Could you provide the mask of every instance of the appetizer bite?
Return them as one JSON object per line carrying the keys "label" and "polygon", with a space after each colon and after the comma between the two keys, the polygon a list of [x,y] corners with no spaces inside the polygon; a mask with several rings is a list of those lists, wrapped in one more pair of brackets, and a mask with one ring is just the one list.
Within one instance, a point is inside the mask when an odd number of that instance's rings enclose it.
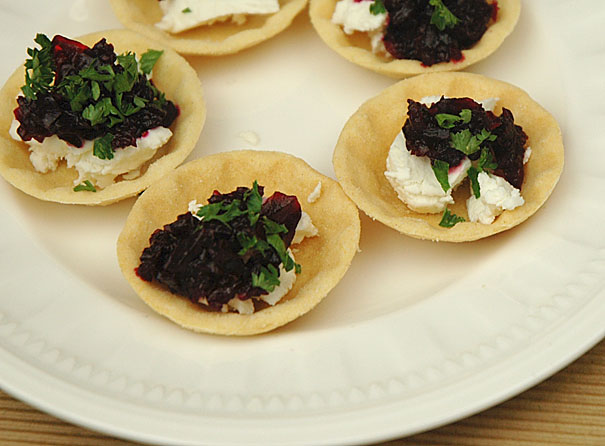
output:
{"label": "appetizer bite", "polygon": [[0,120],[6,133],[0,144],[0,172],[11,184],[28,194],[44,200],[73,204],[104,205],[135,195],[182,162],[195,146],[205,118],[205,109],[200,83],[196,73],[184,59],[171,50],[141,37],[130,31],[107,31],[85,36],[76,41],[57,35],[52,40],[40,33],[36,37],[37,48],[29,48],[27,62],[11,76],[0,92],[3,106],[0,110]]}
{"label": "appetizer bite", "polygon": [[463,69],[493,53],[513,30],[520,14],[520,0],[311,0],[310,11],[311,20],[316,30],[327,45],[351,62],[385,75],[400,77],[437,71],[451,71]]}
{"label": "appetizer bite", "polygon": [[229,335],[248,335],[266,332],[289,322],[314,308],[342,278],[357,250],[360,233],[358,210],[336,182],[318,173],[300,159],[279,152],[237,151],[209,156],[183,165],[144,192],[135,204],[118,239],[117,250],[120,268],[134,290],[151,308],[185,328],[200,332]]}
{"label": "appetizer bite", "polygon": [[470,73],[433,73],[401,81],[365,103],[348,121],[341,134],[334,152],[333,161],[336,175],[348,196],[369,216],[407,235],[430,240],[459,242],[475,240],[492,235],[518,225],[538,210],[550,195],[562,172],[564,158],[561,132],[554,118],[522,90],[509,84]]}
{"label": "appetizer bite", "polygon": [[156,1],[141,0],[111,0],[112,7],[119,20],[127,27],[172,47],[181,54],[218,55],[232,54],[262,42],[274,36],[288,27],[296,16],[307,5],[307,0],[163,0]]}

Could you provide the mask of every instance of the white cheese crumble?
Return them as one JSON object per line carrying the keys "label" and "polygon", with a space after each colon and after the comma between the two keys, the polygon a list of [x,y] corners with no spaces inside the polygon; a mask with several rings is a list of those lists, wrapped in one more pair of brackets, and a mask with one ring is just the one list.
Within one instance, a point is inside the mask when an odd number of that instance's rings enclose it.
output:
{"label": "white cheese crumble", "polygon": [[314,226],[310,217],[306,212],[302,211],[301,216],[296,228],[294,237],[291,244],[296,244],[301,243],[304,238],[308,238],[316,236],[318,233],[318,229]]}
{"label": "white cheese crumble", "polygon": [[480,222],[483,224],[491,224],[497,216],[501,214],[504,210],[511,210],[524,204],[524,199],[520,196],[520,191],[507,182],[504,178],[481,171],[478,175],[478,180],[480,187],[480,198],[476,198],[471,190],[471,195],[467,201],[467,209],[470,222]]}
{"label": "white cheese crumble", "polygon": [[156,23],[157,28],[173,33],[178,33],[202,25],[210,25],[218,21],[224,21],[230,19],[235,23],[240,25],[244,23],[248,14],[271,14],[279,11],[279,0],[161,0],[159,4],[164,14],[160,22]]}
{"label": "white cheese crumble", "polygon": [[412,210],[422,213],[438,213],[443,211],[447,205],[454,202],[451,193],[464,179],[471,162],[466,156],[458,166],[451,167],[448,173],[448,180],[451,187],[446,193],[437,180],[428,157],[421,157],[411,154],[406,147],[405,137],[401,131],[391,145],[387,159],[385,176],[397,193],[398,197]]}
{"label": "white cheese crumble", "polygon": [[[33,139],[25,143],[29,145],[30,161],[37,172],[44,173],[56,170],[60,161],[65,160],[68,168],[75,168],[79,175],[73,185],[78,185],[88,180],[99,188],[104,188],[114,183],[116,177],[123,175],[125,179],[132,179],[140,175],[139,169],[143,164],[154,156],[158,149],[168,141],[172,135],[170,129],[163,127],[158,127],[147,131],[136,140],[136,145],[118,149],[114,151],[114,156],[111,160],[97,158],[93,153],[94,141],[85,141],[82,147],[75,147],[60,139],[55,135],[45,138],[41,143]],[[22,141],[16,130],[20,123],[14,119],[9,132],[13,139]]]}
{"label": "white cheese crumble", "polygon": [[345,33],[350,35],[356,32],[366,32],[370,38],[373,53],[384,53],[388,55],[383,45],[384,27],[386,26],[387,12],[374,15],[370,11],[370,7],[374,2],[370,0],[354,1],[356,0],[341,0],[336,4],[334,12],[331,19],[334,24],[341,25]]}
{"label": "white cheese crumble", "polygon": [[198,204],[196,199],[195,201],[195,199],[188,203],[188,212],[190,212],[195,217],[199,220],[203,219],[197,215],[197,213],[203,206],[202,204]]}
{"label": "white cheese crumble", "polygon": [[319,199],[321,192],[322,184],[320,180],[312,192],[308,195],[307,200],[308,203],[313,203]]}
{"label": "white cheese crumble", "polygon": [[529,160],[531,156],[532,151],[530,146],[528,146],[525,151],[524,153],[523,164],[526,164]]}

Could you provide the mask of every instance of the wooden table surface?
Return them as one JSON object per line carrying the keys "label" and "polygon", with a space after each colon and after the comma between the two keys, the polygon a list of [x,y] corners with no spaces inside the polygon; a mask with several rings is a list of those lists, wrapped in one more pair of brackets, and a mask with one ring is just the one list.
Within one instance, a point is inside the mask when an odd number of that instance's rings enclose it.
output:
{"label": "wooden table surface", "polygon": [[[381,444],[385,446],[464,446],[468,445],[489,446],[525,446],[552,445],[605,446],[605,339],[585,355],[559,373],[528,391],[492,409],[445,427],[411,437]],[[48,446],[135,446],[139,443],[120,440],[68,424],[29,406],[0,391],[0,446],[22,446],[27,445]]]}

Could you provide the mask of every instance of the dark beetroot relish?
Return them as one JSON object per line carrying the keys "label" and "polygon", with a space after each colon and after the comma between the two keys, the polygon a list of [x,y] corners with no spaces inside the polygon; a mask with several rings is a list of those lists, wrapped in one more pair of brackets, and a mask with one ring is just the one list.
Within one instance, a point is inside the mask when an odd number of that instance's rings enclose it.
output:
{"label": "dark beetroot relish", "polygon": [[[278,224],[284,225],[287,231],[280,234],[286,248],[290,245],[301,216],[301,207],[296,197],[277,192],[264,201],[260,209],[260,219],[252,225],[247,214],[236,217],[227,225],[217,220],[201,221],[190,213],[179,215],[176,221],[156,230],[150,238],[150,246],[145,249],[140,258],[141,263],[136,272],[141,279],[149,282],[156,280],[169,288],[172,293],[186,297],[192,302],[212,311],[220,311],[223,305],[235,297],[243,300],[269,293],[263,289],[252,285],[252,275],[257,274],[269,264],[278,269],[281,262],[278,252],[271,247],[263,252],[253,249],[242,254],[241,236],[256,237],[263,240],[267,239],[262,221],[264,216]],[[245,196],[251,189],[239,186],[235,191],[223,195],[216,190],[208,200],[209,204],[220,203],[228,204],[239,199],[239,210],[246,211]],[[253,298],[256,309],[262,308],[262,303]],[[262,197],[264,187],[257,186]],[[199,301],[206,298],[207,305]]]}
{"label": "dark beetroot relish", "polygon": [[[139,75],[131,90],[123,93],[123,103],[130,103],[136,96],[152,104],[129,116],[125,117],[123,122],[116,124],[110,128],[105,124],[91,125],[91,121],[84,118],[81,110],[77,111],[72,110],[69,100],[59,93],[56,88],[51,88],[49,92],[38,93],[35,101],[22,96],[17,97],[18,107],[14,111],[15,118],[20,122],[17,132],[23,141],[35,139],[41,143],[45,137],[54,135],[76,147],[82,147],[84,140],[93,140],[110,133],[114,136],[111,144],[112,150],[136,144],[136,139],[150,129],[160,126],[169,127],[178,115],[178,109],[170,100],[162,101],[162,106],[158,106],[158,91],[144,75]],[[102,39],[91,48],[79,42],[57,35],[51,41],[51,65],[55,76],[53,86],[58,86],[67,76],[76,75],[82,70],[94,64],[98,67],[110,65],[116,74],[124,72],[124,68],[115,62],[117,58],[113,46]],[[111,93],[99,81],[101,97],[112,97]],[[84,108],[93,102],[83,104]]]}
{"label": "dark beetroot relish", "polygon": [[497,5],[489,3],[485,0],[442,0],[444,4],[458,20],[457,25],[440,30],[430,21],[435,7],[430,5],[428,0],[384,0],[384,5],[388,13],[388,21],[384,37],[384,45],[388,52],[396,59],[411,59],[421,61],[423,65],[429,66],[442,62],[459,61],[463,59],[462,50],[470,48],[479,41],[485,32],[490,21],[495,19],[497,12]]}
{"label": "dark beetroot relish", "polygon": [[[497,136],[493,141],[486,140],[480,146],[489,150],[498,166],[493,173],[504,178],[517,189],[521,189],[524,176],[523,162],[525,147],[528,137],[520,126],[514,124],[514,119],[511,111],[503,107],[501,116],[496,116],[493,112],[484,110],[482,105],[469,98],[443,98],[430,106],[408,99],[408,117],[402,129],[405,136],[407,149],[416,156],[427,156],[433,160],[439,160],[447,162],[452,167],[458,165],[466,155],[452,147],[450,134],[469,129],[473,135],[477,135],[484,129]],[[441,114],[459,115],[464,108],[472,112],[470,123],[457,123],[450,129],[443,128],[439,125],[435,116]],[[478,160],[481,150],[469,155],[470,160]]]}

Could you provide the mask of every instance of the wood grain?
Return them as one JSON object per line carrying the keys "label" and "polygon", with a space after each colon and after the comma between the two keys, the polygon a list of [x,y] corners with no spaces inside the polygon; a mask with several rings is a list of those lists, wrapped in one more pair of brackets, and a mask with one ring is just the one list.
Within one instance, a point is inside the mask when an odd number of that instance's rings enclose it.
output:
{"label": "wood grain", "polygon": [[[502,404],[484,412],[453,424],[428,432],[404,439],[396,440],[380,444],[384,446],[582,446],[605,446],[605,340],[588,353],[559,373],[530,390]],[[0,446],[137,446],[141,444],[116,439],[69,424],[41,412],[19,401],[0,391]]]}

